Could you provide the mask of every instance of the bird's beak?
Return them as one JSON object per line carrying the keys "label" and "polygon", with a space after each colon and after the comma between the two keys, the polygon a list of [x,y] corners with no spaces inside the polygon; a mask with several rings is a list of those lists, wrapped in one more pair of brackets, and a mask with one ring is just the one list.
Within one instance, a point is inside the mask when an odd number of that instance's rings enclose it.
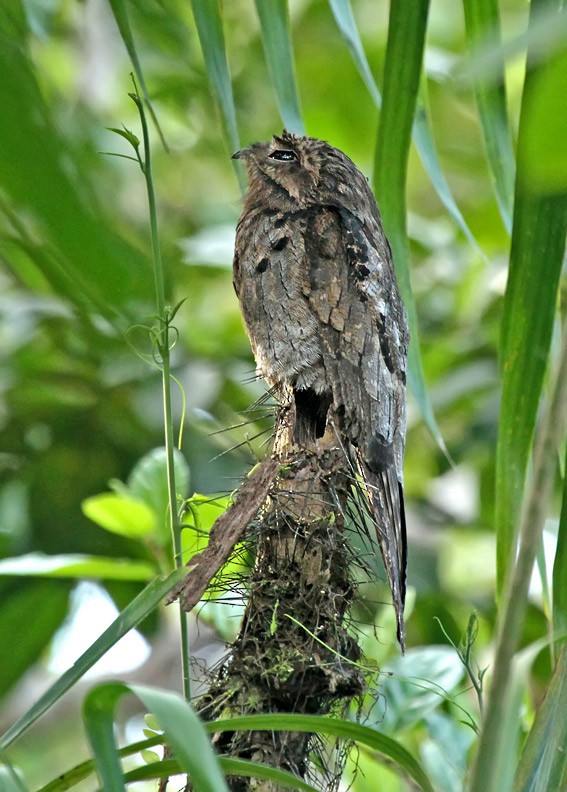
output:
{"label": "bird's beak", "polygon": [[245,159],[250,150],[249,148],[243,148],[232,155],[231,159],[237,159],[235,160]]}

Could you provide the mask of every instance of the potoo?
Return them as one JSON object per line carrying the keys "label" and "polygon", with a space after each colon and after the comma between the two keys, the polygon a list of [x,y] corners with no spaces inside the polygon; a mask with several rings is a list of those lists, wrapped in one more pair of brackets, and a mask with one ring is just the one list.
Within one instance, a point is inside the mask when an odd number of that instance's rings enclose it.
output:
{"label": "potoo", "polygon": [[272,387],[287,386],[293,390],[296,418],[293,438],[300,445],[312,443],[330,428],[344,447],[349,465],[366,492],[397,615],[398,638],[403,650],[405,637],[403,612],[405,599],[407,551],[403,490],[403,458],[406,426],[405,407],[406,362],[409,337],[407,319],[396,282],[390,248],[383,231],[379,211],[365,177],[345,154],[321,140],[284,133],[241,150],[233,156],[245,163],[250,183],[237,229],[233,274],[234,283],[257,365],[257,371]]}

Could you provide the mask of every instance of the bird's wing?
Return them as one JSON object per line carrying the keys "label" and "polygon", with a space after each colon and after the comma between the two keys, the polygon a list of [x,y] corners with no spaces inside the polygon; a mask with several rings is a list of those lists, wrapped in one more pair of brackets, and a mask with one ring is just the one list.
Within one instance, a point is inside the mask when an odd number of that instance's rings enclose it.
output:
{"label": "bird's wing", "polygon": [[389,248],[379,224],[365,225],[346,209],[326,206],[314,210],[305,233],[306,289],[311,308],[318,321],[324,367],[339,430],[351,448],[358,472],[364,483],[397,614],[398,636],[403,649],[404,639],[403,612],[405,597],[407,547],[403,498],[403,455],[405,431],[405,386],[408,333],[406,316],[397,287]]}

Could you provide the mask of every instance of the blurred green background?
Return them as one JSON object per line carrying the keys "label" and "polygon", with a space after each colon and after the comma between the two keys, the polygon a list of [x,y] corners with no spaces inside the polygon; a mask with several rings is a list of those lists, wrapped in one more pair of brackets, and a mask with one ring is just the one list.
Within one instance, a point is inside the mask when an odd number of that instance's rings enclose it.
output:
{"label": "blurred green background", "polygon": [[[80,553],[144,561],[152,555],[145,544],[103,530],[81,513],[82,500],[107,490],[109,479],[125,480],[143,455],[163,443],[160,372],[134,352],[151,353],[146,334],[131,327],[150,322],[155,311],[145,186],[136,163],[105,153],[132,154],[126,142],[107,128],[125,126],[140,136],[138,113],[128,96],[132,66],[107,0],[3,0],[0,4],[0,372],[0,554],[6,558],[32,553]],[[454,77],[463,62],[465,43],[463,9],[455,0],[435,0],[430,9],[425,64],[429,111],[442,170],[478,246],[472,245],[442,205],[415,150],[411,150],[407,193],[412,282],[417,306],[424,370],[437,421],[455,467],[450,464],[423,423],[410,393],[406,470],[410,546],[409,585],[415,589],[415,604],[407,625],[409,647],[449,644],[442,628],[457,642],[473,609],[479,616],[478,658],[482,667],[494,620],[495,540],[493,531],[495,460],[500,385],[497,354],[509,241],[491,186],[471,83]],[[241,196],[207,76],[190,4],[184,0],[148,0],[126,3],[138,54],[169,153],[152,130],[160,234],[170,303],[186,300],[175,321],[179,334],[172,365],[188,400],[182,449],[192,475],[188,494],[230,492],[266,449],[266,424],[253,420],[242,427],[243,413],[265,390],[253,377],[254,366],[231,282],[232,249]],[[344,150],[370,178],[372,172],[378,112],[356,68],[327,1],[291,0],[290,9],[297,76],[306,131]],[[0,692],[9,706],[3,722],[17,713],[12,686],[38,683],[24,672],[49,658],[50,641],[67,617],[73,581],[6,576],[0,579]],[[224,28],[241,145],[272,136],[283,128],[266,65],[255,6],[247,0],[224,2]],[[372,0],[354,0],[353,10],[377,85],[382,86],[389,4]],[[517,127],[526,54],[521,50],[505,64],[512,129]],[[511,40],[526,28],[528,8],[522,0],[500,3],[504,39]],[[535,587],[524,640],[546,632],[541,600]],[[16,759],[42,778],[58,771],[63,760],[53,748],[53,767],[36,767],[23,740]],[[365,583],[359,617],[373,624],[375,605],[386,593]],[[120,609],[142,585],[140,581],[104,584]],[[531,690],[537,701],[550,670],[544,652],[537,662]],[[151,640],[163,616],[157,616],[144,630]],[[377,652],[381,660],[397,654],[387,643]],[[181,396],[174,388],[176,421],[181,420]]]}

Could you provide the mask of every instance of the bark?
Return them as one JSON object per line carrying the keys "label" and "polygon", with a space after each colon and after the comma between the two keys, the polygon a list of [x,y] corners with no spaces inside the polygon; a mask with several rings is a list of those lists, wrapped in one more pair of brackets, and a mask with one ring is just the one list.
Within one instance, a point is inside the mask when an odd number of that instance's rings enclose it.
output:
{"label": "bark", "polygon": [[[256,536],[256,560],[248,582],[249,595],[241,630],[226,661],[211,682],[210,689],[196,707],[205,720],[245,714],[282,712],[327,714],[341,708],[364,691],[363,672],[350,661],[358,661],[361,652],[347,628],[354,588],[349,571],[351,557],[345,538],[345,505],[353,483],[342,447],[338,446],[331,420],[326,435],[301,449],[293,444],[294,406],[289,404],[278,413],[272,458],[278,461],[278,470],[268,496],[251,526]],[[270,764],[308,779],[314,774],[308,758],[315,740],[311,734],[260,731],[256,732],[226,732],[215,735],[213,742],[218,753]],[[231,792],[280,792],[283,788],[271,782],[232,776],[227,780]],[[329,791],[338,780],[330,770],[322,788]]]}

